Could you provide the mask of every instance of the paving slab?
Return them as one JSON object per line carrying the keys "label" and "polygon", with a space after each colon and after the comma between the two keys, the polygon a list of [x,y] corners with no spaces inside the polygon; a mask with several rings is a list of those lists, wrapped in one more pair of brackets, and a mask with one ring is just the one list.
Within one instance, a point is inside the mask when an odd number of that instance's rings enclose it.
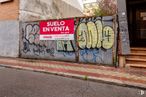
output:
{"label": "paving slab", "polygon": [[146,89],[146,69],[142,69],[124,68],[119,68],[103,66],[96,64],[98,65],[88,64],[83,64],[67,62],[54,61],[44,60],[23,59],[19,58],[0,58],[0,66],[4,67],[8,67],[20,69],[33,70],[33,71],[42,72],[53,74],[61,75],[62,76],[78,78],[88,80],[104,82],[112,84],[135,87],[142,88]]}

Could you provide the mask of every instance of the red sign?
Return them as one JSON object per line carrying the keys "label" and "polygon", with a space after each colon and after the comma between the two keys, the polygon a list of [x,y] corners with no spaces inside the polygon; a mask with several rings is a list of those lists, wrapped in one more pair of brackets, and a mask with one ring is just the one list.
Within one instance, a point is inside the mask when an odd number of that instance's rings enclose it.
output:
{"label": "red sign", "polygon": [[56,20],[44,21],[40,22],[40,40],[74,40],[74,19],[68,19],[66,20]]}

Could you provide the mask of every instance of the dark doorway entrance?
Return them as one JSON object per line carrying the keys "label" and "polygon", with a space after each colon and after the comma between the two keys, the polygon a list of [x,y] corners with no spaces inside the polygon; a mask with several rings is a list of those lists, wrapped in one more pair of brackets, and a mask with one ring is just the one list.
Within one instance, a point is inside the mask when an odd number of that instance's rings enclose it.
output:
{"label": "dark doorway entrance", "polygon": [[126,0],[127,2],[127,9],[128,25],[129,29],[130,41],[130,45],[133,47],[146,47],[146,0]]}

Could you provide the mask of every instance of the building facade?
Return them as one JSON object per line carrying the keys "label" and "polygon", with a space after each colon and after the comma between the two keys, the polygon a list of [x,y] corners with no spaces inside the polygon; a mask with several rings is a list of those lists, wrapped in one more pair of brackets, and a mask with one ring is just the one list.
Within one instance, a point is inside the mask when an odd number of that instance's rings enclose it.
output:
{"label": "building facade", "polygon": [[[117,0],[117,2],[114,0],[103,0],[103,3],[108,4],[104,7],[105,5],[101,3],[100,5],[91,4],[93,7],[91,12],[98,16],[87,17],[84,13],[84,7],[81,3],[88,4],[81,0],[49,0],[49,2],[45,2],[48,0],[1,0],[0,9],[1,9],[0,18],[0,50],[1,48],[0,55],[4,57],[12,57],[33,58],[42,59],[57,60],[68,61],[89,63],[100,64],[107,64],[112,66],[116,66],[120,65],[122,67],[126,65],[127,57],[130,53],[130,47],[135,44],[134,39],[130,31],[133,31],[128,29],[128,23],[130,28],[131,26],[132,21],[130,21],[132,12],[134,9],[126,8],[126,3],[129,6],[135,6],[131,4],[141,4],[137,1],[125,0]],[[66,19],[68,18],[73,18],[75,22],[75,37],[73,41],[43,41],[39,40],[39,34],[40,28],[39,23],[43,20],[47,21],[51,19],[55,20],[62,19]],[[140,34],[144,44],[145,36],[145,30],[144,26],[141,30]],[[145,20],[145,10],[141,8],[142,12],[140,14],[143,20]],[[98,9],[99,6],[101,9],[97,11],[96,8]],[[85,29],[86,33],[81,32]],[[91,3],[95,3],[95,0]],[[111,13],[105,13],[109,11]],[[83,37],[87,35],[89,37]],[[130,39],[128,38],[130,34]],[[88,11],[85,12],[88,14]],[[128,11],[128,16],[127,14]],[[137,33],[139,32],[134,32]],[[143,42],[138,42],[141,43]]]}
{"label": "building facade", "polygon": [[18,57],[19,55],[19,0],[0,0],[0,27],[0,46],[1,52],[0,50],[0,55],[4,57]]}

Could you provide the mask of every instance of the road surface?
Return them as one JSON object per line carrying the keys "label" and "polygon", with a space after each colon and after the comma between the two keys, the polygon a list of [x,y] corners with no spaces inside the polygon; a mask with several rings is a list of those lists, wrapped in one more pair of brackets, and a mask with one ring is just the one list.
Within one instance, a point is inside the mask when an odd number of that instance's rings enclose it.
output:
{"label": "road surface", "polygon": [[0,97],[146,97],[146,90],[137,89],[135,88],[131,88],[113,85],[109,85],[109,84],[95,82],[80,80],[81,79],[68,78],[55,75],[53,75],[42,73],[30,71],[13,69],[9,68],[0,67]]}

